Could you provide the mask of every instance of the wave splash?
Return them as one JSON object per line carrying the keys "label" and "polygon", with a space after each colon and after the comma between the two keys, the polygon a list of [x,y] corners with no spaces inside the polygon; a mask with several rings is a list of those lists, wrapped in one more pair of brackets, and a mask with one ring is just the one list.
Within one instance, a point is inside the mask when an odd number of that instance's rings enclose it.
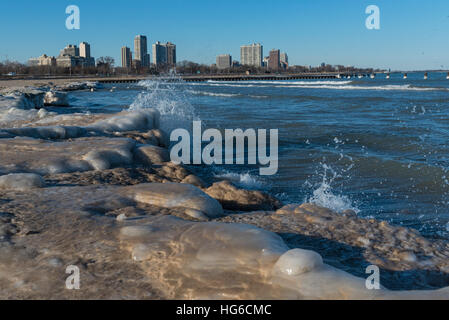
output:
{"label": "wave splash", "polygon": [[[349,210],[359,213],[360,211],[353,203],[349,197],[342,195],[338,195],[333,192],[332,186],[335,180],[342,177],[334,169],[326,164],[321,163],[322,167],[324,171],[321,175],[322,179],[319,185],[314,187],[316,188],[313,192],[311,197],[306,197],[304,203],[310,203],[314,204],[318,206],[324,207],[340,213]],[[313,187],[308,181],[307,183],[309,186]]]}
{"label": "wave splash", "polygon": [[175,129],[182,128],[191,131],[193,121],[198,119],[195,113],[195,109],[189,101],[187,92],[179,88],[176,84],[182,81],[174,76],[167,80],[158,79],[154,80],[143,80],[137,84],[145,89],[141,92],[130,106],[130,110],[138,110],[152,108],[158,110],[161,115],[161,129],[169,133]]}

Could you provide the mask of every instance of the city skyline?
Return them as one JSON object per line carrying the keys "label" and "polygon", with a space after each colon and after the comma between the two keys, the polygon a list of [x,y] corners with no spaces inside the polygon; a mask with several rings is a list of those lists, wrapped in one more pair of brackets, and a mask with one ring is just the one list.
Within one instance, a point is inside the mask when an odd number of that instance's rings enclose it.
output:
{"label": "city skyline", "polygon": [[[267,49],[278,48],[288,53],[290,65],[319,65],[324,61],[332,65],[336,64],[402,70],[449,69],[449,44],[446,40],[449,26],[449,2],[441,0],[424,3],[417,0],[390,2],[384,0],[376,1],[381,11],[381,30],[368,30],[365,26],[365,9],[372,1],[361,1],[357,3],[346,1],[335,3],[331,1],[286,1],[284,6],[276,6],[270,1],[247,1],[236,6],[237,1],[229,0],[226,5],[217,2],[200,0],[188,3],[176,0],[170,11],[169,18],[177,23],[165,23],[167,16],[150,13],[163,10],[164,5],[155,1],[141,2],[139,10],[121,6],[117,3],[76,1],[81,11],[81,30],[65,30],[65,9],[69,1],[50,2],[45,0],[38,4],[26,2],[27,11],[23,10],[23,1],[19,0],[13,3],[6,2],[0,15],[0,22],[15,32],[2,34],[0,50],[0,60],[10,59],[25,62],[30,58],[41,56],[44,52],[51,57],[63,45],[85,41],[93,45],[92,56],[112,56],[120,66],[120,47],[134,48],[132,35],[147,34],[149,44],[161,39],[169,40],[178,46],[178,61],[187,60],[212,65],[218,55],[227,53],[234,57],[240,57],[240,47],[245,44],[260,43]],[[37,25],[30,29],[28,22],[34,20]]]}

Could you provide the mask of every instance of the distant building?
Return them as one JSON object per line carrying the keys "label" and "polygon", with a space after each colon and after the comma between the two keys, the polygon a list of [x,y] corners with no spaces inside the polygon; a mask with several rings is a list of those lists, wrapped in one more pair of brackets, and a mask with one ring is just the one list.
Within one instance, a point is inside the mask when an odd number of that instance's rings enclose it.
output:
{"label": "distant building", "polygon": [[269,55],[268,57],[264,57],[262,66],[265,68],[268,68],[269,59]]}
{"label": "distant building", "polygon": [[130,48],[129,48],[125,46],[121,48],[121,59],[122,67],[125,68],[131,68],[132,64],[132,54]]}
{"label": "distant building", "polygon": [[[85,67],[95,67],[95,58],[91,57],[90,46],[87,42],[81,43],[79,48],[75,45],[70,45],[66,46],[62,51],[61,49],[60,55],[56,58],[56,62],[57,66],[62,67],[74,67],[78,66]],[[81,47],[81,55],[80,53],[80,49]]]}
{"label": "distant building", "polygon": [[150,64],[150,55],[148,54],[148,50],[147,37],[142,35],[139,35],[135,37],[134,44],[134,49],[135,59],[139,61],[140,62],[140,66],[145,67],[149,66]]}
{"label": "distant building", "polygon": [[153,45],[153,64],[157,66],[161,66],[166,65],[171,66],[175,66],[177,62],[176,49],[176,45],[170,42],[163,44],[158,41],[154,44]]}
{"label": "distant building", "polygon": [[56,59],[57,58],[48,56],[45,54],[37,58],[33,58],[29,59],[28,64],[31,66],[56,66]]}
{"label": "distant building", "polygon": [[216,67],[219,69],[230,69],[232,66],[232,56],[228,54],[223,54],[225,55],[221,55],[217,56],[216,61]]}
{"label": "distant building", "polygon": [[251,44],[253,45],[249,45],[241,46],[241,64],[244,65],[250,66],[261,67],[263,63],[263,46],[259,44]]}
{"label": "distant building", "polygon": [[176,45],[170,42],[168,42],[166,43],[167,53],[167,64],[170,66],[175,66],[177,62],[177,58]]}
{"label": "distant building", "polygon": [[83,42],[80,44],[79,51],[79,56],[85,58],[91,58],[91,51],[90,46],[87,42]]}
{"label": "distant building", "polygon": [[289,64],[288,57],[287,53],[281,53],[280,56],[280,62],[285,64],[287,65]]}
{"label": "distant building", "polygon": [[280,69],[280,50],[276,50],[274,49],[270,51],[268,67],[269,70],[274,71],[279,71]]}

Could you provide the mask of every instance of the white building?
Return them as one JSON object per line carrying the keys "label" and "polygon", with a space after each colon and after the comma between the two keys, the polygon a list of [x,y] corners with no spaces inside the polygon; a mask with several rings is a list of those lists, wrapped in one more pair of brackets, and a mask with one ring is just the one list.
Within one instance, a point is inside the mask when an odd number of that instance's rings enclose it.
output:
{"label": "white building", "polygon": [[256,44],[241,46],[241,64],[244,65],[250,66],[261,67],[263,66],[263,47],[260,43]]}

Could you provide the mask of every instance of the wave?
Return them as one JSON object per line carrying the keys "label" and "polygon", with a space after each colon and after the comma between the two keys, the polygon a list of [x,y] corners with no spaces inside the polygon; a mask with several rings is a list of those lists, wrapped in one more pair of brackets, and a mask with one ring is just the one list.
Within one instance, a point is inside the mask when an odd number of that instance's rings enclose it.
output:
{"label": "wave", "polygon": [[171,132],[175,129],[182,128],[186,129],[190,131],[192,126],[192,122],[197,119],[194,108],[190,103],[186,92],[176,87],[176,83],[169,82],[161,80],[143,80],[138,83],[139,86],[144,87],[145,90],[139,94],[130,106],[130,110],[136,110],[152,108],[158,110],[161,116],[160,125],[161,129],[167,132]]}
{"label": "wave", "polygon": [[238,186],[246,188],[254,189],[258,189],[263,187],[263,182],[261,181],[256,177],[252,175],[248,172],[244,173],[237,173],[226,171],[222,171],[222,172],[213,174],[215,178],[224,179],[234,183]]}
{"label": "wave", "polygon": [[243,96],[240,94],[236,94],[220,93],[216,93],[203,91],[187,90],[187,92],[195,95],[199,95],[217,97],[238,97]]}
{"label": "wave", "polygon": [[[386,91],[449,91],[449,88],[433,87],[423,87],[408,85],[387,85],[373,86],[355,85],[355,83],[351,81],[337,82],[327,81],[305,82],[287,82],[273,81],[263,82],[265,81],[241,82],[235,83],[215,81],[216,82],[210,82],[190,84],[188,85],[207,86],[243,88],[264,88],[268,87],[279,88],[293,88],[316,89],[346,90],[363,90]],[[271,86],[267,86],[267,84],[271,84]]]}

